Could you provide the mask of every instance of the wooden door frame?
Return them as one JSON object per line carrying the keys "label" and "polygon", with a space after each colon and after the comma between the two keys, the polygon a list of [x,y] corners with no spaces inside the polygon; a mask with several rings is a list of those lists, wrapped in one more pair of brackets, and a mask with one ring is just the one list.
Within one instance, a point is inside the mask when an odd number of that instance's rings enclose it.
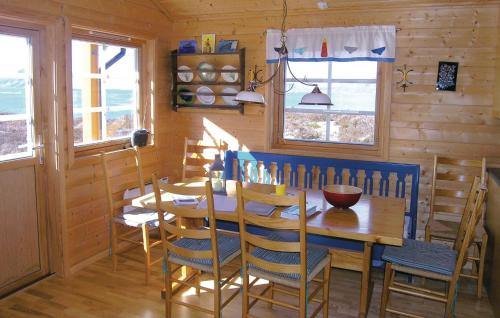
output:
{"label": "wooden door frame", "polygon": [[21,13],[13,7],[5,6],[0,14],[0,25],[17,28],[30,30],[38,34],[38,49],[37,65],[33,67],[33,81],[34,99],[33,103],[39,105],[35,109],[40,111],[38,118],[44,144],[44,155],[43,176],[38,179],[44,189],[43,204],[45,211],[44,221],[47,251],[48,272],[64,276],[69,272],[66,249],[67,245],[65,206],[65,178],[67,151],[64,146],[66,142],[66,136],[64,132],[66,127],[66,114],[67,89],[66,82],[71,76],[66,67],[66,61],[68,57],[67,43],[71,33],[67,19],[63,17],[51,16],[25,10]]}
{"label": "wooden door frame", "polygon": [[[0,162],[0,171],[11,171],[21,168],[29,168],[33,167],[35,182],[34,188],[35,194],[35,213],[37,217],[37,231],[38,255],[39,269],[23,276],[11,282],[4,286],[0,287],[0,294],[9,293],[45,276],[50,273],[48,254],[47,216],[46,195],[46,185],[47,187],[45,168],[43,162],[44,152],[42,148],[38,150],[33,150],[33,157],[22,157],[10,160]],[[43,127],[44,123],[43,116],[43,104],[40,97],[41,74],[40,31],[25,27],[0,25],[0,34],[24,37],[30,39],[31,55],[31,95],[32,95],[30,112],[32,123],[31,130],[33,146],[38,145],[43,143]]]}

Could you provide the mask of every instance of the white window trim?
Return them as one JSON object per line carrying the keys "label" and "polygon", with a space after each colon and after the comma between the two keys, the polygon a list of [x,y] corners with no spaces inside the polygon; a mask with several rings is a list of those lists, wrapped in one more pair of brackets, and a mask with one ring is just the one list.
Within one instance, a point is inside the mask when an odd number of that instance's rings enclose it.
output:
{"label": "white window trim", "polygon": [[22,76],[18,74],[8,74],[5,76],[1,76],[0,79],[5,79],[24,80],[25,94],[25,100],[26,110],[24,114],[0,115],[0,122],[17,121],[23,121],[26,123],[27,135],[26,151],[12,154],[0,155],[0,162],[24,158],[31,158],[35,156],[34,145],[34,138],[35,138],[33,125],[34,115],[34,90],[33,86],[34,68],[33,43],[32,35],[24,34],[13,34],[1,32],[1,34],[25,38],[29,47],[29,53],[30,51],[28,67],[24,75]]}

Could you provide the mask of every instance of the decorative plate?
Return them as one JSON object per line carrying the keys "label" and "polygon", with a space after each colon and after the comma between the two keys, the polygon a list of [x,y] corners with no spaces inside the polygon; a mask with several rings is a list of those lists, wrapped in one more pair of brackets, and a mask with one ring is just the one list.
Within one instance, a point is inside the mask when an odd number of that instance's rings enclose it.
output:
{"label": "decorative plate", "polygon": [[188,88],[184,87],[180,87],[178,90],[177,101],[178,104],[183,105],[189,105],[193,103],[194,99],[194,95],[192,91]]}
{"label": "decorative plate", "polygon": [[238,92],[239,91],[232,87],[227,87],[222,90],[223,95],[224,94],[236,94],[233,96],[222,96],[223,101],[228,105],[234,106],[238,105],[238,102],[234,100],[236,96],[235,96]]}
{"label": "decorative plate", "polygon": [[201,104],[208,105],[214,104],[215,100],[215,96],[213,91],[208,87],[204,86],[202,86],[198,88],[196,92],[197,98],[200,102]]}
{"label": "decorative plate", "polygon": [[204,81],[208,82],[212,82],[216,81],[217,77],[216,69],[214,65],[211,64],[206,62],[203,62],[198,65],[198,74],[201,80]]}
{"label": "decorative plate", "polygon": [[237,72],[224,72],[225,71],[235,71],[236,69],[236,68],[230,65],[225,65],[227,66],[222,67],[223,72],[222,72],[221,71],[221,75],[224,80],[225,81],[231,83],[238,81],[239,75]]}
{"label": "decorative plate", "polygon": [[185,82],[191,82],[193,79],[194,75],[190,68],[189,67],[185,65],[182,65],[178,67],[178,77],[180,81]]}

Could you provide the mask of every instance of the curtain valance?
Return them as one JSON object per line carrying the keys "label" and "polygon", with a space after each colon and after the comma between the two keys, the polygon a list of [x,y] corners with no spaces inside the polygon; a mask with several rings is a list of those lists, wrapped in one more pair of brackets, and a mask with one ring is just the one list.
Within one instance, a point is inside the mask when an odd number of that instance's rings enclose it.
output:
{"label": "curtain valance", "polygon": [[[286,45],[288,49],[288,61],[372,61],[395,62],[396,32],[395,26],[358,26],[356,27],[314,28],[290,29],[286,31]],[[279,56],[275,49],[281,47],[281,30],[267,30],[266,53],[266,62],[271,64],[278,62]]]}

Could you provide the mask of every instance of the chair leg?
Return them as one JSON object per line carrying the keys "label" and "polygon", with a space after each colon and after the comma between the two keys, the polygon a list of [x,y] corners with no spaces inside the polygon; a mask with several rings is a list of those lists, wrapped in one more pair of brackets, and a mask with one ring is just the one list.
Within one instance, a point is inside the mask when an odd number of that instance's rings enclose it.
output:
{"label": "chair leg", "polygon": [[151,265],[151,251],[149,237],[149,229],[147,225],[143,223],[142,227],[143,245],[143,246],[145,258],[145,284],[148,285],[150,273]]}
{"label": "chair leg", "polygon": [[330,278],[330,273],[331,269],[330,264],[332,262],[328,262],[330,263],[324,268],[323,273],[323,309],[322,307],[323,314],[323,318],[328,318],[329,300],[329,292],[330,288],[329,284]]}
{"label": "chair leg", "polygon": [[115,271],[117,270],[118,260],[118,236],[117,225],[115,222],[111,221],[111,234],[112,254],[113,270]]}
{"label": "chair leg", "polygon": [[166,272],[164,276],[165,278],[165,317],[167,318],[171,318],[172,305],[171,301],[172,293],[171,272],[171,267],[167,260],[166,268]]}
{"label": "chair leg", "polygon": [[196,295],[200,296],[200,292],[201,278],[202,272],[201,270],[197,270],[195,281],[196,287]]}
{"label": "chair leg", "polygon": [[243,271],[242,279],[243,283],[242,298],[242,318],[247,318],[248,313],[249,301],[248,293],[249,283],[249,278],[246,272],[247,271]]}
{"label": "chair leg", "polygon": [[480,246],[479,248],[480,254],[479,259],[479,270],[478,274],[477,291],[477,297],[480,299],[482,296],[482,289],[483,285],[484,273],[486,258],[487,244],[488,240],[488,236],[485,232],[482,237],[482,241]]}
{"label": "chair leg", "polygon": [[[269,297],[272,299],[274,299],[274,285],[276,285],[272,282],[269,282],[270,287],[271,286],[269,294]],[[268,305],[269,308],[272,308],[273,304],[274,303],[269,302]]]}
{"label": "chair leg", "polygon": [[456,281],[454,284],[450,283],[448,285],[448,292],[446,305],[444,318],[452,318],[453,316],[453,304],[455,296],[457,286]]}
{"label": "chair leg", "polygon": [[214,318],[220,318],[222,317],[221,308],[221,288],[220,284],[218,280],[214,279]]}
{"label": "chair leg", "polygon": [[389,287],[390,285],[392,280],[392,276],[393,272],[391,263],[387,262],[386,263],[385,268],[384,279],[382,295],[380,308],[380,312],[379,316],[380,318],[384,318],[386,313],[386,310],[389,298],[389,292],[390,294]]}
{"label": "chair leg", "polygon": [[299,316],[300,318],[304,318],[306,317],[307,305],[307,290],[305,285],[300,287],[299,296]]}

